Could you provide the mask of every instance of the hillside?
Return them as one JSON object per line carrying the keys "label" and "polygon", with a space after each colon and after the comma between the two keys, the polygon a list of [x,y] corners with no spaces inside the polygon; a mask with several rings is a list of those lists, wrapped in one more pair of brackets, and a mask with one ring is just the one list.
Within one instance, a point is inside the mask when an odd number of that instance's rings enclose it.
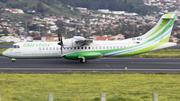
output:
{"label": "hillside", "polygon": [[[0,17],[4,17],[12,19],[27,19],[32,17],[33,16],[47,16],[62,15],[68,17],[74,17],[81,16],[81,14],[80,12],[75,10],[71,10],[69,6],[68,8],[68,5],[65,5],[58,1],[57,2],[54,0],[38,0],[40,1],[36,0],[0,0],[0,7],[3,8],[18,8],[23,10],[26,14],[20,15],[22,14],[12,14],[5,11],[0,10],[2,11],[0,13],[1,13]],[[37,12],[34,14],[27,14],[28,10],[34,10]]]}
{"label": "hillside", "polygon": [[114,11],[122,11],[131,12],[135,12],[142,15],[145,15],[149,13],[152,13],[152,11],[158,11],[157,7],[153,7],[147,6],[143,4],[143,0],[56,0],[61,2],[62,2],[62,3],[70,5],[74,7],[85,7],[89,9],[95,10],[100,9],[108,9]]}
{"label": "hillside", "polygon": [[[81,16],[81,13],[75,9],[76,10],[71,10],[71,9],[68,5],[75,7],[84,7],[92,10],[103,9],[109,9],[115,11],[122,11],[131,12],[135,12],[141,15],[144,15],[152,13],[152,11],[157,11],[157,8],[155,7],[150,7],[143,4],[143,0],[0,0],[0,7],[3,8],[17,8],[22,9],[26,14],[28,11],[29,10],[36,10],[36,14],[40,16],[46,16],[51,15],[49,16],[56,15],[62,15],[68,17],[74,17]],[[7,17],[11,17],[11,15],[4,13],[6,14],[2,14],[0,17],[2,17],[2,15],[6,15]],[[32,16],[30,15],[25,15],[28,16]],[[3,13],[5,12],[0,12]],[[22,18],[24,17],[19,17]]]}

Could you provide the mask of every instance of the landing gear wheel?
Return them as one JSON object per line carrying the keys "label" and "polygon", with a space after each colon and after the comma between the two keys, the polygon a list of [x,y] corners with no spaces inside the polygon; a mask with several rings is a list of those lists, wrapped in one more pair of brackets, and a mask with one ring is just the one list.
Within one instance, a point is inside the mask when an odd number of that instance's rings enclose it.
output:
{"label": "landing gear wheel", "polygon": [[88,61],[85,59],[80,59],[81,64],[82,63],[86,63]]}
{"label": "landing gear wheel", "polygon": [[12,63],[16,62],[14,61],[16,60],[12,60]]}

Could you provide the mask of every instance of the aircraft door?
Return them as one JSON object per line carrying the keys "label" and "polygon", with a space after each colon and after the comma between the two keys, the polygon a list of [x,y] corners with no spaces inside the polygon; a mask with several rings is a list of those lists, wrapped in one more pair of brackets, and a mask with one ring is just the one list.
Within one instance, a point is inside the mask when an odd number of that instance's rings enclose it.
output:
{"label": "aircraft door", "polygon": [[133,41],[129,41],[128,44],[128,51],[129,55],[135,54],[134,53],[134,45]]}

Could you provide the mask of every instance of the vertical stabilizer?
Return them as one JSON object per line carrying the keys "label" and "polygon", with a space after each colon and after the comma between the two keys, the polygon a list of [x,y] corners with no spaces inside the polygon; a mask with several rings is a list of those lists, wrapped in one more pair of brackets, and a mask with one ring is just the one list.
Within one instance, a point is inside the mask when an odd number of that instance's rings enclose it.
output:
{"label": "vertical stabilizer", "polygon": [[169,40],[169,39],[173,26],[176,16],[176,14],[166,14],[162,16],[159,21],[157,25],[145,34],[142,36],[140,37],[145,41],[151,41],[159,39],[159,41],[163,41],[164,43],[164,41],[168,42]]}

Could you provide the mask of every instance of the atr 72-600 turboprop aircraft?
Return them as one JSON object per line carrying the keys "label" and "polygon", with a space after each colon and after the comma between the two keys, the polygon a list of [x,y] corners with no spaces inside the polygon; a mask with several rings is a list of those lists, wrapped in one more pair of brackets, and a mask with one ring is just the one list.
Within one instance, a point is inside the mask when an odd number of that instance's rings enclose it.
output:
{"label": "atr 72-600 turboprop aircraft", "polygon": [[13,46],[2,53],[3,55],[12,59],[12,62],[15,62],[16,59],[32,59],[53,58],[62,58],[74,60],[80,60],[80,62],[84,63],[88,60],[91,59],[95,59],[99,57],[123,57],[135,55],[145,53],[147,52],[174,46],[176,45],[176,43],[168,42],[170,37],[170,36],[173,26],[175,20],[176,14],[164,14],[160,19],[156,26],[149,31],[145,34],[141,36],[127,39],[119,41],[98,41],[86,40],[85,38],[76,36],[72,38],[62,40],[62,37],[58,34],[59,38],[59,42],[27,42],[17,43],[13,44]]}

